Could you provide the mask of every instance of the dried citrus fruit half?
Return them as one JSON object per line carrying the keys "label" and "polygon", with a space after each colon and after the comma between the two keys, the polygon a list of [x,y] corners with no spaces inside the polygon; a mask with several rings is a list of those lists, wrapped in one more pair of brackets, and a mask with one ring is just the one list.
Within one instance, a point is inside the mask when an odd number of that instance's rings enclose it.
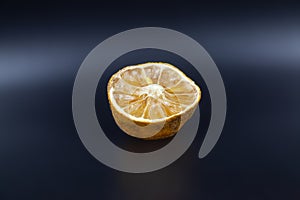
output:
{"label": "dried citrus fruit half", "polygon": [[119,127],[125,132],[130,135],[138,138],[149,139],[159,139],[169,137],[175,134],[193,114],[201,98],[201,92],[199,87],[179,69],[168,63],[156,62],[150,62],[148,63],[140,64],[126,67],[120,70],[110,78],[107,88],[108,98],[114,119]]}

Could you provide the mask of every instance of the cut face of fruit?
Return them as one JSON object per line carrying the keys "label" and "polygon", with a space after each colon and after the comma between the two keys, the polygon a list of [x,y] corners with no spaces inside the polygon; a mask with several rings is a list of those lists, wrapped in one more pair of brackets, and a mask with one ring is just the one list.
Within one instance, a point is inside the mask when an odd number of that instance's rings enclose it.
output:
{"label": "cut face of fruit", "polygon": [[112,110],[119,113],[124,117],[136,122],[141,122],[152,123],[165,121],[174,117],[183,115],[188,111],[197,106],[201,96],[201,92],[198,86],[182,72],[172,65],[165,63],[147,63],[126,67],[122,69],[112,76],[108,84],[108,96]]}

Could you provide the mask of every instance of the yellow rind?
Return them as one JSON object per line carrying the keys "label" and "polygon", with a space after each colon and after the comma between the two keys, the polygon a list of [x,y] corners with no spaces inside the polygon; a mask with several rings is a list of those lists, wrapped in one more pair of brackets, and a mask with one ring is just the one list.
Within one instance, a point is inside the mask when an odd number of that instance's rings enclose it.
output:
{"label": "yellow rind", "polygon": [[[140,64],[132,66],[128,66],[123,68],[113,75],[108,82],[107,91],[108,98],[113,117],[118,126],[126,133],[131,136],[147,140],[153,140],[167,138],[172,136],[178,132],[181,127],[185,124],[188,119],[190,119],[198,105],[201,98],[201,91],[199,87],[189,78],[182,72],[171,64],[160,62],[147,62],[149,63]],[[147,65],[151,65],[164,65],[171,68],[177,72],[190,83],[196,87],[197,93],[197,98],[191,106],[183,112],[177,113],[173,115],[161,119],[151,120],[147,119],[137,118],[129,114],[125,115],[117,109],[115,107],[112,102],[111,98],[111,89],[114,81],[118,75],[129,69],[138,68]],[[160,131],[153,136],[145,138],[145,135],[153,130],[156,126],[159,127],[164,127]],[[140,126],[131,126],[132,122],[137,124]],[[152,126],[146,126],[151,123]]]}

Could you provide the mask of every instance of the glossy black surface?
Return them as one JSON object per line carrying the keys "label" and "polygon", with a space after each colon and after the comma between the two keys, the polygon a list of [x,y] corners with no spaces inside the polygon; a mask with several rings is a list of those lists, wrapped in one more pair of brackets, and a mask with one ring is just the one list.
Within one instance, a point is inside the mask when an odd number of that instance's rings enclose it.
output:
{"label": "glossy black surface", "polygon": [[[79,2],[57,3],[50,2],[4,3],[0,7],[0,192],[0,200],[13,199],[202,199],[206,200],[225,199],[283,199],[296,200],[300,198],[300,127],[299,123],[300,107],[300,8],[299,3],[285,2],[204,2],[196,4],[179,1],[162,4],[158,1],[142,3],[137,2],[119,3],[83,3]],[[73,123],[71,106],[72,88],[76,73],[82,61],[95,46],[108,37],[121,31],[143,26],[155,26],[169,28],[180,31],[195,39],[204,46],[216,63],[222,75],[226,89],[228,101],[228,110],[226,122],[221,138],[211,153],[201,161],[197,156],[209,122],[210,110],[210,101],[205,84],[192,67],[183,59],[170,53],[151,49],[132,52],[117,59],[108,69],[100,81],[96,96],[96,106],[100,123],[108,133],[108,137],[116,144],[125,149],[137,152],[151,151],[164,145],[167,141],[143,142],[122,134],[112,119],[105,96],[105,83],[111,74],[123,66],[151,60],[171,62],[179,67],[202,87],[204,95],[200,105],[201,115],[200,129],[192,145],[184,155],[170,166],[155,172],[144,174],[130,174],[116,171],[105,166],[92,157],[81,143]]]}

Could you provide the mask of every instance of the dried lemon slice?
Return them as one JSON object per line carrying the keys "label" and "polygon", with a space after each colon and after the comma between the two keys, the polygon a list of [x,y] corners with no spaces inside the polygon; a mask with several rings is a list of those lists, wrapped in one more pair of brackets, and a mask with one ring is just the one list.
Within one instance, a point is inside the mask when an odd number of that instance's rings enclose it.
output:
{"label": "dried lemon slice", "polygon": [[125,132],[130,135],[138,138],[151,139],[159,139],[169,137],[175,134],[193,114],[201,98],[201,92],[199,87],[181,71],[172,65],[167,63],[155,62],[150,62],[131,66],[125,67],[113,75],[110,79],[107,86],[108,98],[114,119],[119,127]]}

